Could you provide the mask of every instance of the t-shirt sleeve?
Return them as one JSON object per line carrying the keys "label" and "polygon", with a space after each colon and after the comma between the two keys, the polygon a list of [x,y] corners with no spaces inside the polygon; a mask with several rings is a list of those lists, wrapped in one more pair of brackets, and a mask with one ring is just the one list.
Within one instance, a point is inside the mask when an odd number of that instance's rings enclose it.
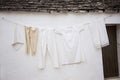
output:
{"label": "t-shirt sleeve", "polygon": [[13,39],[12,43],[12,47],[16,50],[19,50],[24,44],[25,33],[24,30],[24,26],[15,24],[14,26],[14,30],[12,38]]}

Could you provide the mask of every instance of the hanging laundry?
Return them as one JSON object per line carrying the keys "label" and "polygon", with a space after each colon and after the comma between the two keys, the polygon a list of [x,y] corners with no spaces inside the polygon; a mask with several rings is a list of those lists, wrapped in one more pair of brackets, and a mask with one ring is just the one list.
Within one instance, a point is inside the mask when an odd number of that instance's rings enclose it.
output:
{"label": "hanging laundry", "polygon": [[12,45],[15,50],[19,50],[24,44],[24,36],[23,36],[25,32],[24,31],[24,27],[20,25],[16,24],[14,24],[13,28],[14,26],[14,31],[13,38]]}
{"label": "hanging laundry", "polygon": [[59,66],[58,57],[58,53],[56,47],[56,43],[55,39],[56,39],[55,35],[54,28],[41,28],[40,31],[40,35],[39,36],[40,40],[39,41],[41,42],[39,42],[41,53],[40,52],[41,56],[41,60],[40,58],[41,63],[39,63],[39,68],[42,69],[45,67],[47,53],[49,53],[52,60],[53,66],[53,67],[58,68]]}
{"label": "hanging laundry", "polygon": [[83,26],[81,27],[82,26],[78,27],[75,26],[71,27],[67,27],[61,28],[57,28],[55,32],[56,32],[56,33],[59,37],[60,38],[56,38],[57,43],[55,44],[57,44],[57,48],[59,52],[59,54],[61,58],[60,57],[61,61],[60,59],[61,64],[70,64],[77,63],[85,61],[84,53],[82,49],[81,40],[81,33],[84,32],[84,28]]}
{"label": "hanging laundry", "polygon": [[26,46],[26,53],[29,54],[31,49],[32,55],[35,55],[37,49],[35,48],[37,48],[37,44],[38,34],[38,29],[37,28],[29,27],[25,26],[25,32]]}
{"label": "hanging laundry", "polygon": [[[46,62],[46,57],[48,53],[49,53],[52,60],[53,66],[53,67],[57,68],[61,65],[65,64],[69,64],[85,62],[86,60],[86,55],[84,54],[95,52],[93,51],[101,50],[101,48],[106,46],[109,45],[109,42],[107,33],[104,20],[103,18],[97,20],[92,22],[86,23],[80,26],[62,27],[57,28],[51,27],[40,27],[39,33],[37,28],[29,27],[28,26],[22,27],[17,25],[15,26],[14,39],[13,44],[12,44],[15,49],[19,49],[24,43],[24,40],[22,40],[25,38],[26,44],[26,53],[29,54],[31,50],[33,56],[34,54],[35,56],[36,51],[41,51],[36,53],[40,54],[39,55],[39,68],[44,70]],[[86,51],[90,49],[87,48],[91,48],[91,51]],[[21,36],[23,37],[25,34],[25,36],[24,38],[21,38]],[[36,49],[38,48],[39,50]],[[24,34],[22,33],[26,33]]]}
{"label": "hanging laundry", "polygon": [[97,20],[88,24],[89,25],[89,29],[91,34],[92,40],[93,38],[93,43],[97,49],[98,48],[104,47],[108,45],[109,45],[109,41],[106,28],[105,22],[103,18],[101,18]]}

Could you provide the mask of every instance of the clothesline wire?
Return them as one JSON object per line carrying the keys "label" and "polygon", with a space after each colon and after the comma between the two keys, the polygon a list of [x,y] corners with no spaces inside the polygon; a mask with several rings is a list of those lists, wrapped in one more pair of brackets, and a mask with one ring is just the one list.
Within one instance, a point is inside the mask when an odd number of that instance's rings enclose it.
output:
{"label": "clothesline wire", "polygon": [[10,20],[4,17],[1,17],[1,21],[2,20],[13,23],[13,24],[20,25],[24,27],[26,25],[22,24],[21,24],[17,22]]}
{"label": "clothesline wire", "polygon": [[[1,17],[1,21],[2,20],[13,23],[14,24],[23,26],[23,27],[27,25],[21,24],[19,23],[8,19],[4,17]],[[104,18],[105,21],[106,19],[112,16],[112,14]],[[90,23],[87,23],[83,25],[89,24]],[[93,20],[92,22],[94,22]]]}

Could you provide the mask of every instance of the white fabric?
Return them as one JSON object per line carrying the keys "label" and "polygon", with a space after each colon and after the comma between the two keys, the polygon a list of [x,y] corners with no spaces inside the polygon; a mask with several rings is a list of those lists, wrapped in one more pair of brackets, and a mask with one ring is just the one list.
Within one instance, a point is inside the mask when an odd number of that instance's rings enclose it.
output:
{"label": "white fabric", "polygon": [[83,33],[84,29],[83,27],[77,27],[76,26],[72,27],[60,28],[56,29],[55,33],[56,32],[58,37],[56,38],[57,44],[57,49],[59,53],[60,58],[61,60],[60,59],[61,64],[70,64],[77,63],[81,62],[85,60],[83,55],[84,53],[82,52],[81,37],[80,38],[82,31]]}
{"label": "white fabric", "polygon": [[23,46],[24,42],[24,34],[25,36],[24,27],[21,25],[15,24],[14,27],[14,31],[12,45],[15,50],[21,49],[20,48]]}
{"label": "white fabric", "polygon": [[39,67],[41,69],[43,69],[45,66],[46,61],[46,57],[47,53],[49,53],[53,63],[53,65],[56,69],[57,68],[59,67],[58,56],[58,54],[56,53],[58,53],[56,49],[56,47],[55,34],[54,29],[50,28],[41,28],[40,31],[39,39],[40,37],[39,41],[41,42],[39,43],[41,52],[40,55],[41,53],[41,59],[38,60],[40,60]]}
{"label": "white fabric", "polygon": [[[85,60],[85,55],[84,55],[86,51],[84,50],[88,50],[84,45],[84,44],[87,39],[87,37],[92,39],[94,47],[97,48],[102,49],[100,48],[106,46],[110,43],[109,42],[105,25],[104,20],[105,19],[100,19],[93,22],[86,24],[85,24],[81,26],[63,27],[56,28],[46,27],[42,28],[42,27],[38,30],[40,31],[38,37],[39,37],[38,41],[38,45],[37,50],[40,50],[40,53],[38,53],[39,51],[36,53],[40,54],[39,57],[39,68],[42,69],[45,67],[46,60],[46,56],[48,52],[49,53],[53,63],[53,66],[57,68],[59,67],[60,64],[66,64],[70,64],[84,62]],[[19,49],[21,44],[23,45],[24,41],[22,37],[26,36],[25,35],[24,31],[24,27],[20,26],[16,25],[18,26],[15,26],[14,40],[13,43],[14,48]],[[59,65],[59,61],[60,63]],[[91,34],[88,34],[89,33]]]}
{"label": "white fabric", "polygon": [[101,43],[101,47],[104,47],[109,45],[109,40],[107,32],[105,23],[104,19],[99,20],[101,21],[95,22],[99,25],[97,25],[99,30],[100,41]]}
{"label": "white fabric", "polygon": [[97,20],[88,24],[89,26],[89,30],[90,30],[93,41],[94,44],[96,48],[99,48],[104,47],[110,44],[109,43],[106,27],[105,24],[104,19],[100,19],[98,20]]}

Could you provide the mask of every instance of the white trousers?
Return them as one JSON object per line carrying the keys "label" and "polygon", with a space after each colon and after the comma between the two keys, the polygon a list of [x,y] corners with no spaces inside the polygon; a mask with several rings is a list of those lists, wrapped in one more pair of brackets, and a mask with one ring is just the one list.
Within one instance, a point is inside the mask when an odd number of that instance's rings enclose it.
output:
{"label": "white trousers", "polygon": [[40,29],[40,36],[39,34],[40,41],[41,55],[41,59],[39,60],[41,60],[39,64],[40,64],[39,67],[41,69],[43,69],[45,67],[46,59],[47,51],[49,53],[52,60],[53,66],[53,67],[58,68],[59,67],[58,56],[56,48],[55,34],[54,29],[50,29],[46,28],[48,29]]}

